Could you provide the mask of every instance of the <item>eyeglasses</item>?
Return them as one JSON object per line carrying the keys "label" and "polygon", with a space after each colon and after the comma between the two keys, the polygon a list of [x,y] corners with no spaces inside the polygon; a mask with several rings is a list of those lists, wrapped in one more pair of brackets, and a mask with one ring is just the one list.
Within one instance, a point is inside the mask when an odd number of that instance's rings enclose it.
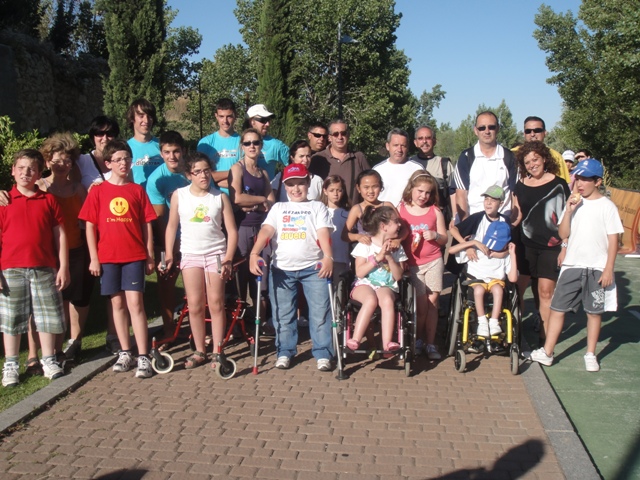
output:
{"label": "eyeglasses", "polygon": [[269,123],[271,119],[270,117],[266,118],[262,117],[255,117],[252,119],[260,123],[264,124]]}
{"label": "eyeglasses", "polygon": [[346,137],[348,136],[348,132],[346,131],[338,131],[330,133],[331,136],[335,138],[340,137],[338,136]]}
{"label": "eyeglasses", "polygon": [[205,176],[207,176],[211,173],[211,169],[210,168],[206,168],[206,169],[193,170],[191,173],[192,176],[198,177],[203,174],[205,174]]}
{"label": "eyeglasses", "polygon": [[525,134],[529,135],[533,133],[542,133],[546,130],[543,128],[538,127],[538,128],[529,129],[525,129],[524,132]]}
{"label": "eyeglasses", "polygon": [[114,159],[110,160],[110,163],[121,164],[125,164],[130,163],[132,162],[132,158],[129,156],[121,158],[117,159]]}
{"label": "eyeglasses", "polygon": [[476,127],[478,131],[484,132],[487,128],[491,131],[493,131],[497,130],[497,125],[493,124],[491,125],[484,126],[480,126]]}
{"label": "eyeglasses", "polygon": [[96,137],[101,137],[105,136],[115,138],[116,136],[114,132],[110,130],[106,130],[108,131],[103,131],[97,132],[93,135]]}
{"label": "eyeglasses", "polygon": [[309,134],[310,134],[316,138],[322,138],[327,139],[328,137],[328,135],[326,134],[322,134],[314,132],[309,132]]}
{"label": "eyeglasses", "polygon": [[262,142],[259,140],[256,140],[252,141],[248,141],[242,142],[242,145],[246,147],[252,146],[257,146],[261,145]]}

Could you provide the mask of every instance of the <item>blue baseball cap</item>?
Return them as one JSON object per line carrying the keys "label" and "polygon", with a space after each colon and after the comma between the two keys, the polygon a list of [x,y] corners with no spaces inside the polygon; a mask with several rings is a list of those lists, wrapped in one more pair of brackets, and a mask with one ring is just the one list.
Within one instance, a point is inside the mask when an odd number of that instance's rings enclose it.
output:
{"label": "blue baseball cap", "polygon": [[490,223],[484,237],[483,242],[490,250],[497,251],[503,251],[511,239],[511,230],[508,223],[499,221],[494,221]]}
{"label": "blue baseball cap", "polygon": [[604,173],[602,163],[596,159],[590,158],[578,163],[572,172],[575,175],[584,177],[588,178],[592,177],[596,177],[603,178]]}

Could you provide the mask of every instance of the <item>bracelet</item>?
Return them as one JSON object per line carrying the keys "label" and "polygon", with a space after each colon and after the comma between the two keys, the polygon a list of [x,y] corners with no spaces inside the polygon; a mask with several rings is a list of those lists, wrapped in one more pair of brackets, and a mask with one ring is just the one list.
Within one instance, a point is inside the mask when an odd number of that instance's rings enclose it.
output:
{"label": "bracelet", "polygon": [[376,259],[374,255],[370,255],[368,258],[368,262],[375,266],[375,267],[379,267],[379,263]]}
{"label": "bracelet", "polygon": [[436,234],[435,240],[437,243],[440,237],[440,235],[437,231]]}
{"label": "bracelet", "polygon": [[324,254],[323,258],[327,258],[333,261],[334,261],[333,257],[325,255]]}
{"label": "bracelet", "polygon": [[259,253],[255,253],[251,252],[250,255],[251,256],[259,256]]}

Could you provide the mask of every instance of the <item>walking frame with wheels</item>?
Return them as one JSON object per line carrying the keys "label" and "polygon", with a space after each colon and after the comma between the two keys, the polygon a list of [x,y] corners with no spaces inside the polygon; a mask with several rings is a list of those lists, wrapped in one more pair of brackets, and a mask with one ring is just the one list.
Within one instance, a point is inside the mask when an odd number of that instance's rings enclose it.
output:
{"label": "walking frame with wheels", "polygon": [[[460,274],[452,287],[446,338],[448,356],[455,355],[455,367],[457,371],[464,372],[466,367],[468,353],[482,354],[486,357],[493,354],[509,354],[511,374],[517,375],[519,371],[519,365],[521,345],[521,315],[517,285],[510,282],[506,283],[501,312],[499,320],[502,332],[496,335],[483,336],[475,333],[477,326],[477,316],[473,294],[473,289],[469,287],[469,282],[464,274]],[[492,295],[488,292],[485,296],[485,310],[491,311]]]}
{"label": "walking frame with wheels", "polygon": [[[225,315],[231,320],[228,324],[225,336],[221,344],[217,346],[212,346],[214,361],[212,365],[218,375],[225,380],[231,378],[235,375],[237,368],[235,361],[227,357],[224,353],[224,349],[232,338],[234,329],[240,328],[242,337],[252,351],[255,346],[255,338],[248,334],[245,326],[244,317],[247,307],[245,300],[240,297],[238,267],[247,260],[243,258],[233,263],[232,270],[236,286],[236,293],[225,299]],[[150,352],[152,367],[158,374],[165,374],[171,372],[174,366],[174,359],[169,353],[159,351],[158,346],[165,344],[170,344],[176,341],[185,318],[188,318],[189,312],[188,302],[185,295],[183,306],[181,310],[172,336],[159,340],[152,338],[152,347]],[[208,308],[205,308],[205,322],[210,322],[211,320]],[[195,352],[195,345],[190,335],[190,346]]]}

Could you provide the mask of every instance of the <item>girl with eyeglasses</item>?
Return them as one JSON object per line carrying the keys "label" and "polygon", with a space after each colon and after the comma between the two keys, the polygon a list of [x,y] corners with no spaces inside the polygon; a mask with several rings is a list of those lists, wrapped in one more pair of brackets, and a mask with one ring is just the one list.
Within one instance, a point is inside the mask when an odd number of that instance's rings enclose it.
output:
{"label": "girl with eyeglasses", "polygon": [[402,200],[398,207],[399,215],[404,221],[410,233],[403,241],[403,247],[408,257],[408,263],[413,285],[416,289],[417,311],[417,330],[416,353],[424,352],[430,360],[439,360],[441,357],[435,345],[435,339],[438,316],[438,301],[443,285],[444,266],[441,249],[448,242],[444,216],[439,207],[438,182],[428,172],[418,170],[412,174],[403,193]]}
{"label": "girl with eyeglasses", "polygon": [[[255,239],[265,218],[275,201],[274,193],[271,187],[267,171],[257,166],[262,151],[263,137],[255,128],[248,128],[242,132],[240,140],[241,154],[241,160],[231,167],[229,173],[229,196],[234,208],[236,223],[238,227],[238,255],[243,258],[247,257],[254,245]],[[253,302],[257,301],[257,283],[254,276],[250,273],[248,261],[239,266],[240,298],[246,298],[247,288]],[[268,311],[267,302],[268,282],[263,280],[262,285],[261,305],[260,312],[266,316]],[[270,255],[269,245],[264,253],[268,267]]]}
{"label": "girl with eyeglasses", "polygon": [[[206,349],[205,302],[211,315],[212,343],[214,347],[213,364],[217,362],[217,346],[223,341],[226,323],[224,305],[225,281],[230,278],[238,237],[232,206],[228,197],[213,185],[209,158],[199,151],[186,160],[186,175],[191,185],[177,189],[172,196],[169,217],[165,237],[166,256],[165,261],[167,270],[172,268],[174,245],[179,224],[181,231],[180,250],[182,257],[180,266],[189,307],[189,322],[196,349],[193,354],[186,359],[184,368],[191,369],[204,364],[207,360]],[[222,227],[226,230],[226,239]]]}

